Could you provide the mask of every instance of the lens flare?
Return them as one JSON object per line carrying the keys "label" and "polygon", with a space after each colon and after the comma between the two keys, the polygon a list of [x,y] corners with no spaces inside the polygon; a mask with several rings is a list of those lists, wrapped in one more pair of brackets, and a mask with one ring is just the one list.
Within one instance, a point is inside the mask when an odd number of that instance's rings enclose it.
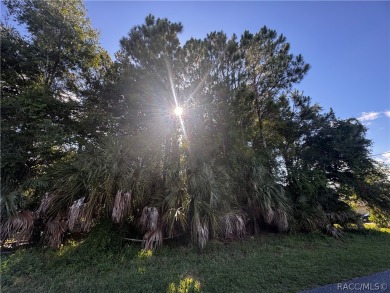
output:
{"label": "lens flare", "polygon": [[183,112],[183,108],[178,106],[174,109],[174,113],[178,116],[181,116]]}

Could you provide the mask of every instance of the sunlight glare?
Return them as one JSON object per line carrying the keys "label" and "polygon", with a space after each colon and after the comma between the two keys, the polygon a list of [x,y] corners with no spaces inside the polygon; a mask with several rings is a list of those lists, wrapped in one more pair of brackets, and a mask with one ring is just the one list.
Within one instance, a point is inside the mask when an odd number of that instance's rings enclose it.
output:
{"label": "sunlight glare", "polygon": [[183,112],[183,108],[178,106],[174,109],[174,113],[178,116],[181,116]]}

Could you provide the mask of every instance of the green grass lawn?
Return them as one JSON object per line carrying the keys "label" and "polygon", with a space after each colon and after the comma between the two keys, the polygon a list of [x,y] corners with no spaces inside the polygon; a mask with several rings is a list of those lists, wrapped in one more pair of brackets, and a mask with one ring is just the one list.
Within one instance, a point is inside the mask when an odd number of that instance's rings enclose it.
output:
{"label": "green grass lawn", "polygon": [[379,231],[369,229],[363,232],[349,232],[341,241],[316,233],[312,234],[282,235],[270,234],[247,238],[243,241],[226,244],[218,242],[212,242],[203,250],[188,245],[173,243],[165,243],[163,247],[155,252],[141,250],[139,244],[120,244],[120,239],[94,239],[67,245],[58,250],[37,248],[20,250],[13,254],[2,258],[1,269],[1,292],[190,292],[294,292],[322,285],[341,281],[390,268],[390,229]]}

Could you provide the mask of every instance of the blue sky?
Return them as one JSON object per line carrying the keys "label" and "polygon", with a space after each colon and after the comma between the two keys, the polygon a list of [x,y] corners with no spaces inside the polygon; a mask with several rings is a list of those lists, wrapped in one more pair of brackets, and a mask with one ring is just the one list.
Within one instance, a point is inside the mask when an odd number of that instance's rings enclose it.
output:
{"label": "blue sky", "polygon": [[334,1],[320,2],[303,1],[299,2],[262,2],[258,1],[242,2],[202,1],[198,2],[134,1],[107,1],[95,0],[85,2],[89,17],[94,27],[101,31],[101,44],[112,56],[119,48],[119,40],[128,33],[133,26],[143,23],[146,16],[151,13],[160,18],[166,17],[171,21],[183,23],[184,30],[180,37],[182,44],[191,37],[204,38],[209,32],[223,30],[229,37],[235,32],[239,37],[246,29],[255,34],[263,25],[265,25],[285,35],[290,43],[292,52],[296,54],[300,53],[311,66],[309,73],[297,88],[317,102],[327,111],[332,107],[339,118],[357,117],[368,127],[367,137],[373,140],[372,155],[387,153],[374,158],[385,160],[390,164],[390,2],[338,2]]}
{"label": "blue sky", "polygon": [[[331,106],[339,118],[357,117],[368,127],[367,137],[373,140],[372,155],[381,154],[390,151],[390,2],[384,2],[224,2],[220,1],[210,2],[173,2],[98,1],[85,1],[92,24],[101,31],[101,44],[112,54],[119,49],[119,39],[127,34],[134,25],[142,24],[149,12],[160,18],[167,17],[170,21],[182,22],[184,30],[180,38],[182,44],[191,37],[204,38],[209,32],[222,30],[230,36],[235,33],[239,36],[246,30],[255,33],[264,25],[283,33],[291,44],[291,51],[296,54],[301,53],[307,62],[311,64],[311,70],[298,88],[311,97],[314,102],[318,102],[327,111]],[[377,158],[390,161],[390,152]]]}

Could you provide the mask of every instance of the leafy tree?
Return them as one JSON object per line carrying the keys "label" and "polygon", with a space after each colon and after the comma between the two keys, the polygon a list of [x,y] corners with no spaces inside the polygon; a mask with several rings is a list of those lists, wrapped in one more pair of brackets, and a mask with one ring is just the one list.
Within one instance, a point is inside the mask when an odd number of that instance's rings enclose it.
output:
{"label": "leafy tree", "polygon": [[86,11],[82,2],[78,0],[66,1],[36,1],[6,0],[4,2],[9,11],[19,23],[25,25],[31,37],[31,45],[36,48],[36,54],[33,60],[39,63],[39,68],[44,86],[57,93],[67,94],[66,91],[73,91],[78,88],[77,82],[81,81],[76,77],[83,72],[87,71],[89,67],[95,67],[99,57],[98,52],[98,32],[92,28],[90,23],[86,16]]}
{"label": "leafy tree", "polygon": [[97,40],[98,34],[91,26],[86,14],[82,1],[30,1],[8,0],[3,2],[13,17],[22,25],[26,26],[29,35],[23,38],[13,29],[1,24],[2,88],[2,168],[2,198],[11,197],[17,193],[29,191],[30,197],[48,187],[42,181],[36,180],[37,176],[44,174],[47,167],[65,158],[71,150],[77,149],[83,127],[80,123],[85,92],[93,86],[90,81],[97,75],[108,55],[98,45]]}
{"label": "leafy tree", "polygon": [[[368,168],[356,174],[355,180],[351,182],[352,187],[351,188],[355,193],[357,197],[364,201],[370,208],[378,218],[384,217],[383,222],[386,222],[386,217],[390,212],[390,171],[388,166],[372,161],[372,165]],[[348,195],[351,193],[347,193]]]}
{"label": "leafy tree", "polygon": [[291,95],[291,105],[286,98],[280,102],[279,115],[277,121],[270,125],[275,134],[271,141],[280,155],[286,174],[286,185],[289,196],[292,199],[299,228],[308,231],[323,228],[327,225],[336,223],[345,224],[357,221],[357,217],[346,203],[350,197],[356,195],[367,202],[376,202],[376,206],[386,208],[384,192],[374,188],[386,177],[382,175],[371,181],[377,183],[369,185],[367,178],[379,173],[369,155],[369,149],[371,142],[365,138],[365,128],[355,119],[340,120],[336,118],[332,110],[328,113],[323,114],[320,107],[316,104],[312,105],[310,99],[296,92]]}

